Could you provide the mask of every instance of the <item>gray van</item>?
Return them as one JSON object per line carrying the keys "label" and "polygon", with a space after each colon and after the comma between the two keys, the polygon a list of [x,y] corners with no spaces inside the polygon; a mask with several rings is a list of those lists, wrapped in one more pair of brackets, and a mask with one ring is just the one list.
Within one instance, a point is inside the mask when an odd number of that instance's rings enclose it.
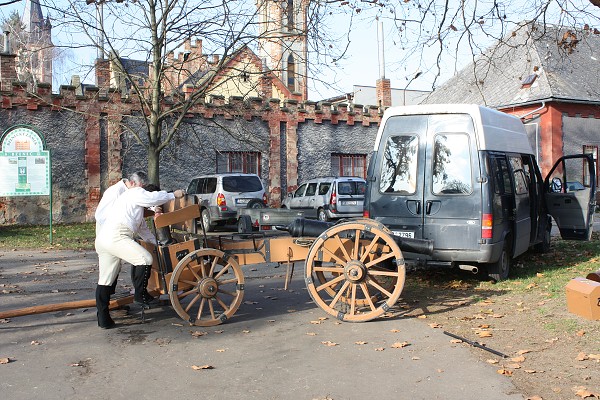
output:
{"label": "gray van", "polygon": [[324,177],[312,179],[302,184],[293,192],[288,194],[282,203],[282,207],[292,210],[303,211],[306,218],[317,218],[323,221],[328,221],[334,219],[357,217],[362,216],[363,209],[364,195],[366,188],[366,183],[364,179],[356,177]]}
{"label": "gray van", "polygon": [[552,215],[564,239],[588,240],[591,236],[596,184],[594,161],[590,155],[565,156],[558,161],[543,181],[523,125],[519,118],[477,105],[452,104],[393,107],[386,110],[375,142],[374,152],[369,162],[364,215],[384,223],[396,236],[434,240],[433,255],[405,254],[406,260],[421,265],[459,267],[476,272],[482,266],[493,280],[507,279],[512,259],[533,247],[543,251],[549,249]]}
{"label": "gray van", "polygon": [[234,224],[238,222],[238,209],[243,208],[261,208],[266,207],[267,200],[265,191],[262,182],[258,176],[254,174],[232,173],[222,173],[195,177],[191,180],[187,190],[187,195],[194,195],[200,205],[204,226],[207,231],[212,232],[217,225]]}

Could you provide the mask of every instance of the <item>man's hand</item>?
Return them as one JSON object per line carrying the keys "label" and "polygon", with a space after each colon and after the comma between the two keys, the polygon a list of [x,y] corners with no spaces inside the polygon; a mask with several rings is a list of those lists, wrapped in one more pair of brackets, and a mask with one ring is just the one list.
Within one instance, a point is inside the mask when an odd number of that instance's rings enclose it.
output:
{"label": "man's hand", "polygon": [[173,193],[176,199],[177,198],[181,198],[185,196],[185,190],[181,189],[177,189],[179,190],[175,190]]}

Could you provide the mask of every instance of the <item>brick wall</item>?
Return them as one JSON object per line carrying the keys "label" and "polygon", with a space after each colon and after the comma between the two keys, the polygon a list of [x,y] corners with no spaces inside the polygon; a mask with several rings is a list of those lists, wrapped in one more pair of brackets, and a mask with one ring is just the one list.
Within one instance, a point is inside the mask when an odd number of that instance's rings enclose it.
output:
{"label": "brick wall", "polygon": [[[365,113],[360,109],[289,100],[281,104],[278,99],[230,99],[228,104],[218,95],[210,103],[199,104],[188,114],[189,118],[172,142],[161,154],[160,180],[163,188],[169,190],[186,187],[191,177],[216,170],[216,151],[256,151],[261,153],[261,175],[266,185],[272,205],[277,207],[286,192],[295,188],[299,178],[305,179],[315,174],[330,175],[330,152],[370,153],[380,118],[375,107]],[[126,101],[115,91],[100,94],[98,88],[87,89],[84,96],[75,96],[75,86],[62,86],[58,95],[51,93],[51,88],[42,85],[35,95],[28,94],[23,86],[13,84],[11,90],[0,92],[0,133],[17,123],[35,126],[42,134],[51,153],[53,196],[53,221],[60,223],[91,221],[102,191],[121,177],[140,169],[145,170],[146,160],[145,151],[123,127],[123,123],[141,133],[145,130],[139,119],[140,108],[134,97]],[[0,198],[0,224],[47,224],[49,217],[49,196]]]}

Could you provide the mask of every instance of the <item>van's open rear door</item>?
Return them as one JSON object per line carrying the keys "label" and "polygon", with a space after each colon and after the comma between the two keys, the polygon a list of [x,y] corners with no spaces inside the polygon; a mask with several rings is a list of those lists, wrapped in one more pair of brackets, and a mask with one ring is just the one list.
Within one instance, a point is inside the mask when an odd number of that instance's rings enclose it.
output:
{"label": "van's open rear door", "polygon": [[549,213],[555,220],[563,239],[576,240],[590,240],[593,227],[593,214],[595,210],[596,177],[593,157],[589,154],[564,156],[557,161],[544,181],[546,205]]}

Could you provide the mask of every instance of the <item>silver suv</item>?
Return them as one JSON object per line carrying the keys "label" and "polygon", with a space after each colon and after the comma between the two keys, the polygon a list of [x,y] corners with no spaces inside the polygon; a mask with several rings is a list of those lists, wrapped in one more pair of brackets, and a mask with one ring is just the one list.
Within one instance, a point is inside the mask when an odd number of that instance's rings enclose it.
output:
{"label": "silver suv", "polygon": [[355,177],[324,177],[310,180],[300,185],[293,193],[289,193],[282,203],[282,207],[304,211],[304,216],[315,218],[324,221],[341,218],[361,217],[363,214],[363,205],[366,186],[365,180]]}
{"label": "silver suv", "polygon": [[266,207],[267,199],[263,185],[259,177],[254,174],[230,173],[223,173],[199,176],[192,179],[187,190],[187,194],[196,196],[201,208],[203,225],[207,231],[212,232],[217,225],[236,224],[238,217],[238,208],[261,208]]}

